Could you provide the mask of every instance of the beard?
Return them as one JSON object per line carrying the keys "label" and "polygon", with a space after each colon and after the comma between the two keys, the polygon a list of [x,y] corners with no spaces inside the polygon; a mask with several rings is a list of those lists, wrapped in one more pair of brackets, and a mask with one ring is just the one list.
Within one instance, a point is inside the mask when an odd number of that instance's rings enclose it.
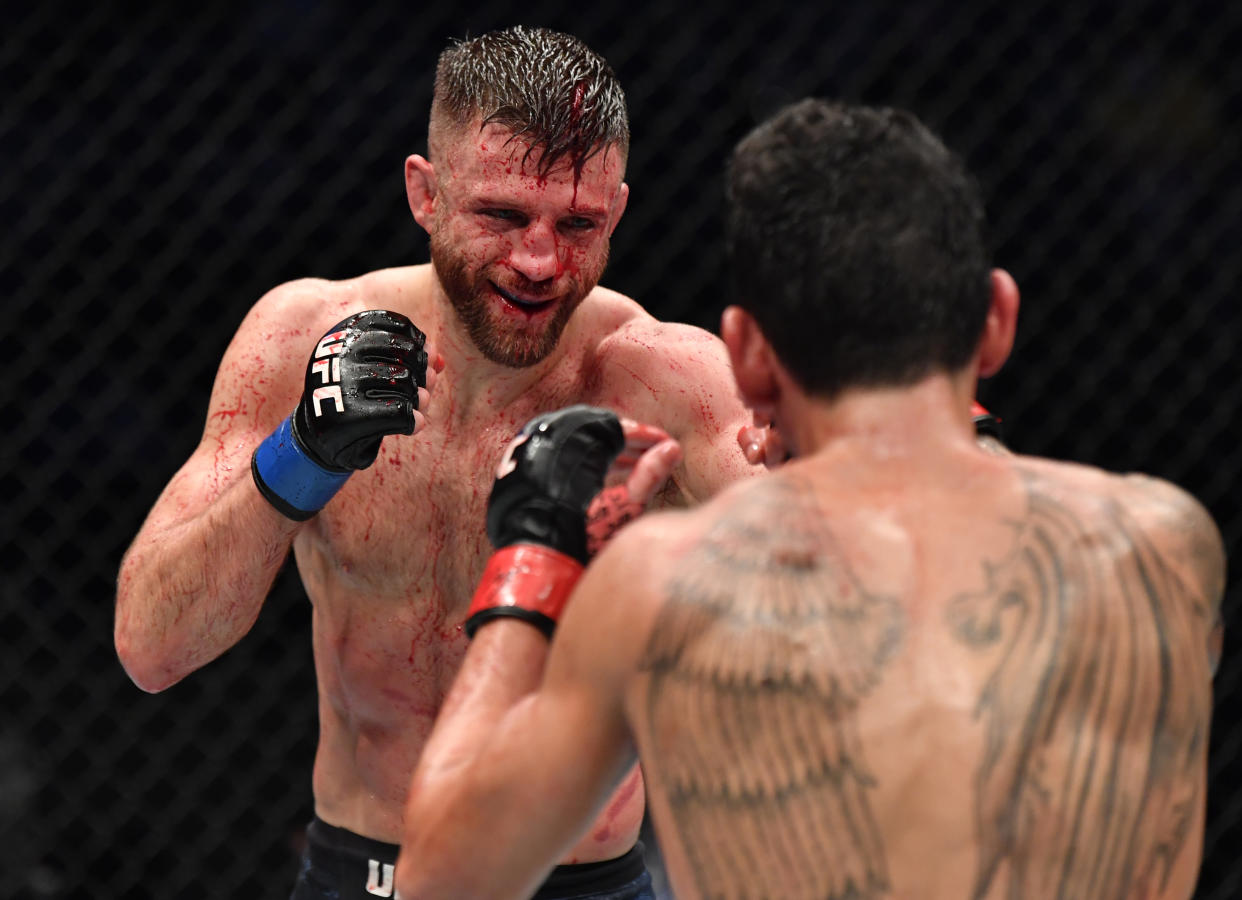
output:
{"label": "beard", "polygon": [[577,278],[567,279],[550,316],[540,323],[522,322],[519,317],[502,315],[496,307],[497,296],[491,286],[493,282],[505,289],[524,297],[553,299],[547,289],[511,270],[490,266],[472,272],[466,259],[433,233],[430,242],[430,253],[435,273],[457,316],[475,347],[489,361],[512,368],[526,368],[543,360],[555,349],[572,314],[598,281],[606,262],[606,255],[587,281]]}

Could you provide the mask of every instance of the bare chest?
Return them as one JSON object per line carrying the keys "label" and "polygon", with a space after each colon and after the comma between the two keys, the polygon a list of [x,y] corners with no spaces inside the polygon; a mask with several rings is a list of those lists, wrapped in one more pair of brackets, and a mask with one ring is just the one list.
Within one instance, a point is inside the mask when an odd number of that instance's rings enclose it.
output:
{"label": "bare chest", "polygon": [[462,618],[490,550],[485,531],[486,506],[497,464],[514,430],[506,422],[457,433],[441,429],[414,436],[386,437],[376,464],[354,475],[319,517],[312,542],[323,564],[317,575],[326,585],[356,589],[360,601],[367,597],[377,601],[416,602],[446,621]]}
{"label": "bare chest", "polygon": [[463,433],[429,428],[419,435],[387,437],[374,465],[354,475],[297,540],[295,547],[299,572],[314,609],[316,659],[321,691],[348,721],[380,723],[431,721],[467,648],[462,625],[475,586],[491,549],[485,533],[485,511],[495,468],[513,431],[506,423],[500,422]]}

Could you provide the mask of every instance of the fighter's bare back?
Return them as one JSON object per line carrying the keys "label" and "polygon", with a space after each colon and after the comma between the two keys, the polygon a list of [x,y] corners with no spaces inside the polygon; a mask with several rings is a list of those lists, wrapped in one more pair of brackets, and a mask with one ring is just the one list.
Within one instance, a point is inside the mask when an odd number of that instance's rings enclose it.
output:
{"label": "fighter's bare back", "polygon": [[1202,840],[1206,738],[1210,715],[1210,642],[1223,569],[1219,536],[1201,507],[1178,489],[1155,479],[1113,476],[1085,467],[1014,457],[965,464],[966,448],[904,466],[845,452],[786,467],[777,477],[733,488],[708,507],[678,516],[676,529],[649,517],[616,549],[645,559],[643,583],[630,586],[647,649],[628,702],[667,863],[686,896],[1030,897],[1185,898],[1193,889]]}

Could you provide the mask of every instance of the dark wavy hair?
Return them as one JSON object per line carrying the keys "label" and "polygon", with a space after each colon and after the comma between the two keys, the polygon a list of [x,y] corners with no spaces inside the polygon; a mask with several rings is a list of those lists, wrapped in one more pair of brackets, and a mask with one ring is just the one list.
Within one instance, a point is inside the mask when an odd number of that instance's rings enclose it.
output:
{"label": "dark wavy hair", "polygon": [[626,99],[610,64],[575,37],[546,29],[516,26],[452,44],[441,54],[437,67],[431,115],[431,150],[434,155],[439,133],[464,128],[475,122],[500,125],[531,144],[526,156],[539,149],[539,172],[544,175],[563,161],[578,168],[594,154],[609,146],[617,147],[623,161],[628,155],[629,129]]}
{"label": "dark wavy hair", "polygon": [[978,187],[959,160],[913,115],[903,111],[808,99],[790,105],[753,130],[736,147],[728,167],[727,243],[735,302],[752,314],[791,375],[811,394],[831,398],[846,388],[909,385],[936,371],[954,371],[968,363],[980,340],[990,300],[989,266],[984,237],[985,217]]}

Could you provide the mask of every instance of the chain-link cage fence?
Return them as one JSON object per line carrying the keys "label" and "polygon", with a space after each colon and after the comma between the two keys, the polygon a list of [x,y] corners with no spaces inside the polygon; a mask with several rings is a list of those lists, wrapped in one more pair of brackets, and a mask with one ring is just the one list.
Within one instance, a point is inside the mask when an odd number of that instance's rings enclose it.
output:
{"label": "chain-link cage fence", "polygon": [[[1218,0],[1005,4],[983,2],[697,4],[693,15],[668,5],[479,2],[465,12],[447,4],[281,2],[263,4],[6,4],[0,58],[3,73],[0,280],[11,331],[5,355],[3,605],[0,609],[0,895],[26,898],[287,897],[309,800],[316,708],[307,605],[294,573],[283,574],[252,633],[223,657],[159,696],[140,693],[122,673],[111,644],[114,585],[120,557],[161,488],[197,441],[217,360],[251,302],[277,283],[304,275],[339,277],[427,258],[422,234],[409,215],[401,182],[403,157],[424,147],[433,61],[448,39],[522,21],[575,32],[610,59],[628,92],[633,130],[630,207],[615,237],[606,284],[643,301],[657,316],[713,327],[726,288],[720,263],[721,165],[734,140],[781,103],[809,93],[911,108],[963,155],[986,189],[998,263],[1013,271],[1025,294],[1019,342],[1009,367],[984,389],[1016,449],[1164,476],[1191,490],[1214,512],[1234,557],[1242,550],[1237,411],[1242,327],[1235,306],[1241,266],[1242,6]],[[1230,768],[1239,744],[1240,660],[1227,652],[1218,676],[1205,860],[1198,896],[1222,900],[1242,893],[1237,853],[1242,797]],[[1227,620],[1239,601],[1235,578],[1226,599]]]}

